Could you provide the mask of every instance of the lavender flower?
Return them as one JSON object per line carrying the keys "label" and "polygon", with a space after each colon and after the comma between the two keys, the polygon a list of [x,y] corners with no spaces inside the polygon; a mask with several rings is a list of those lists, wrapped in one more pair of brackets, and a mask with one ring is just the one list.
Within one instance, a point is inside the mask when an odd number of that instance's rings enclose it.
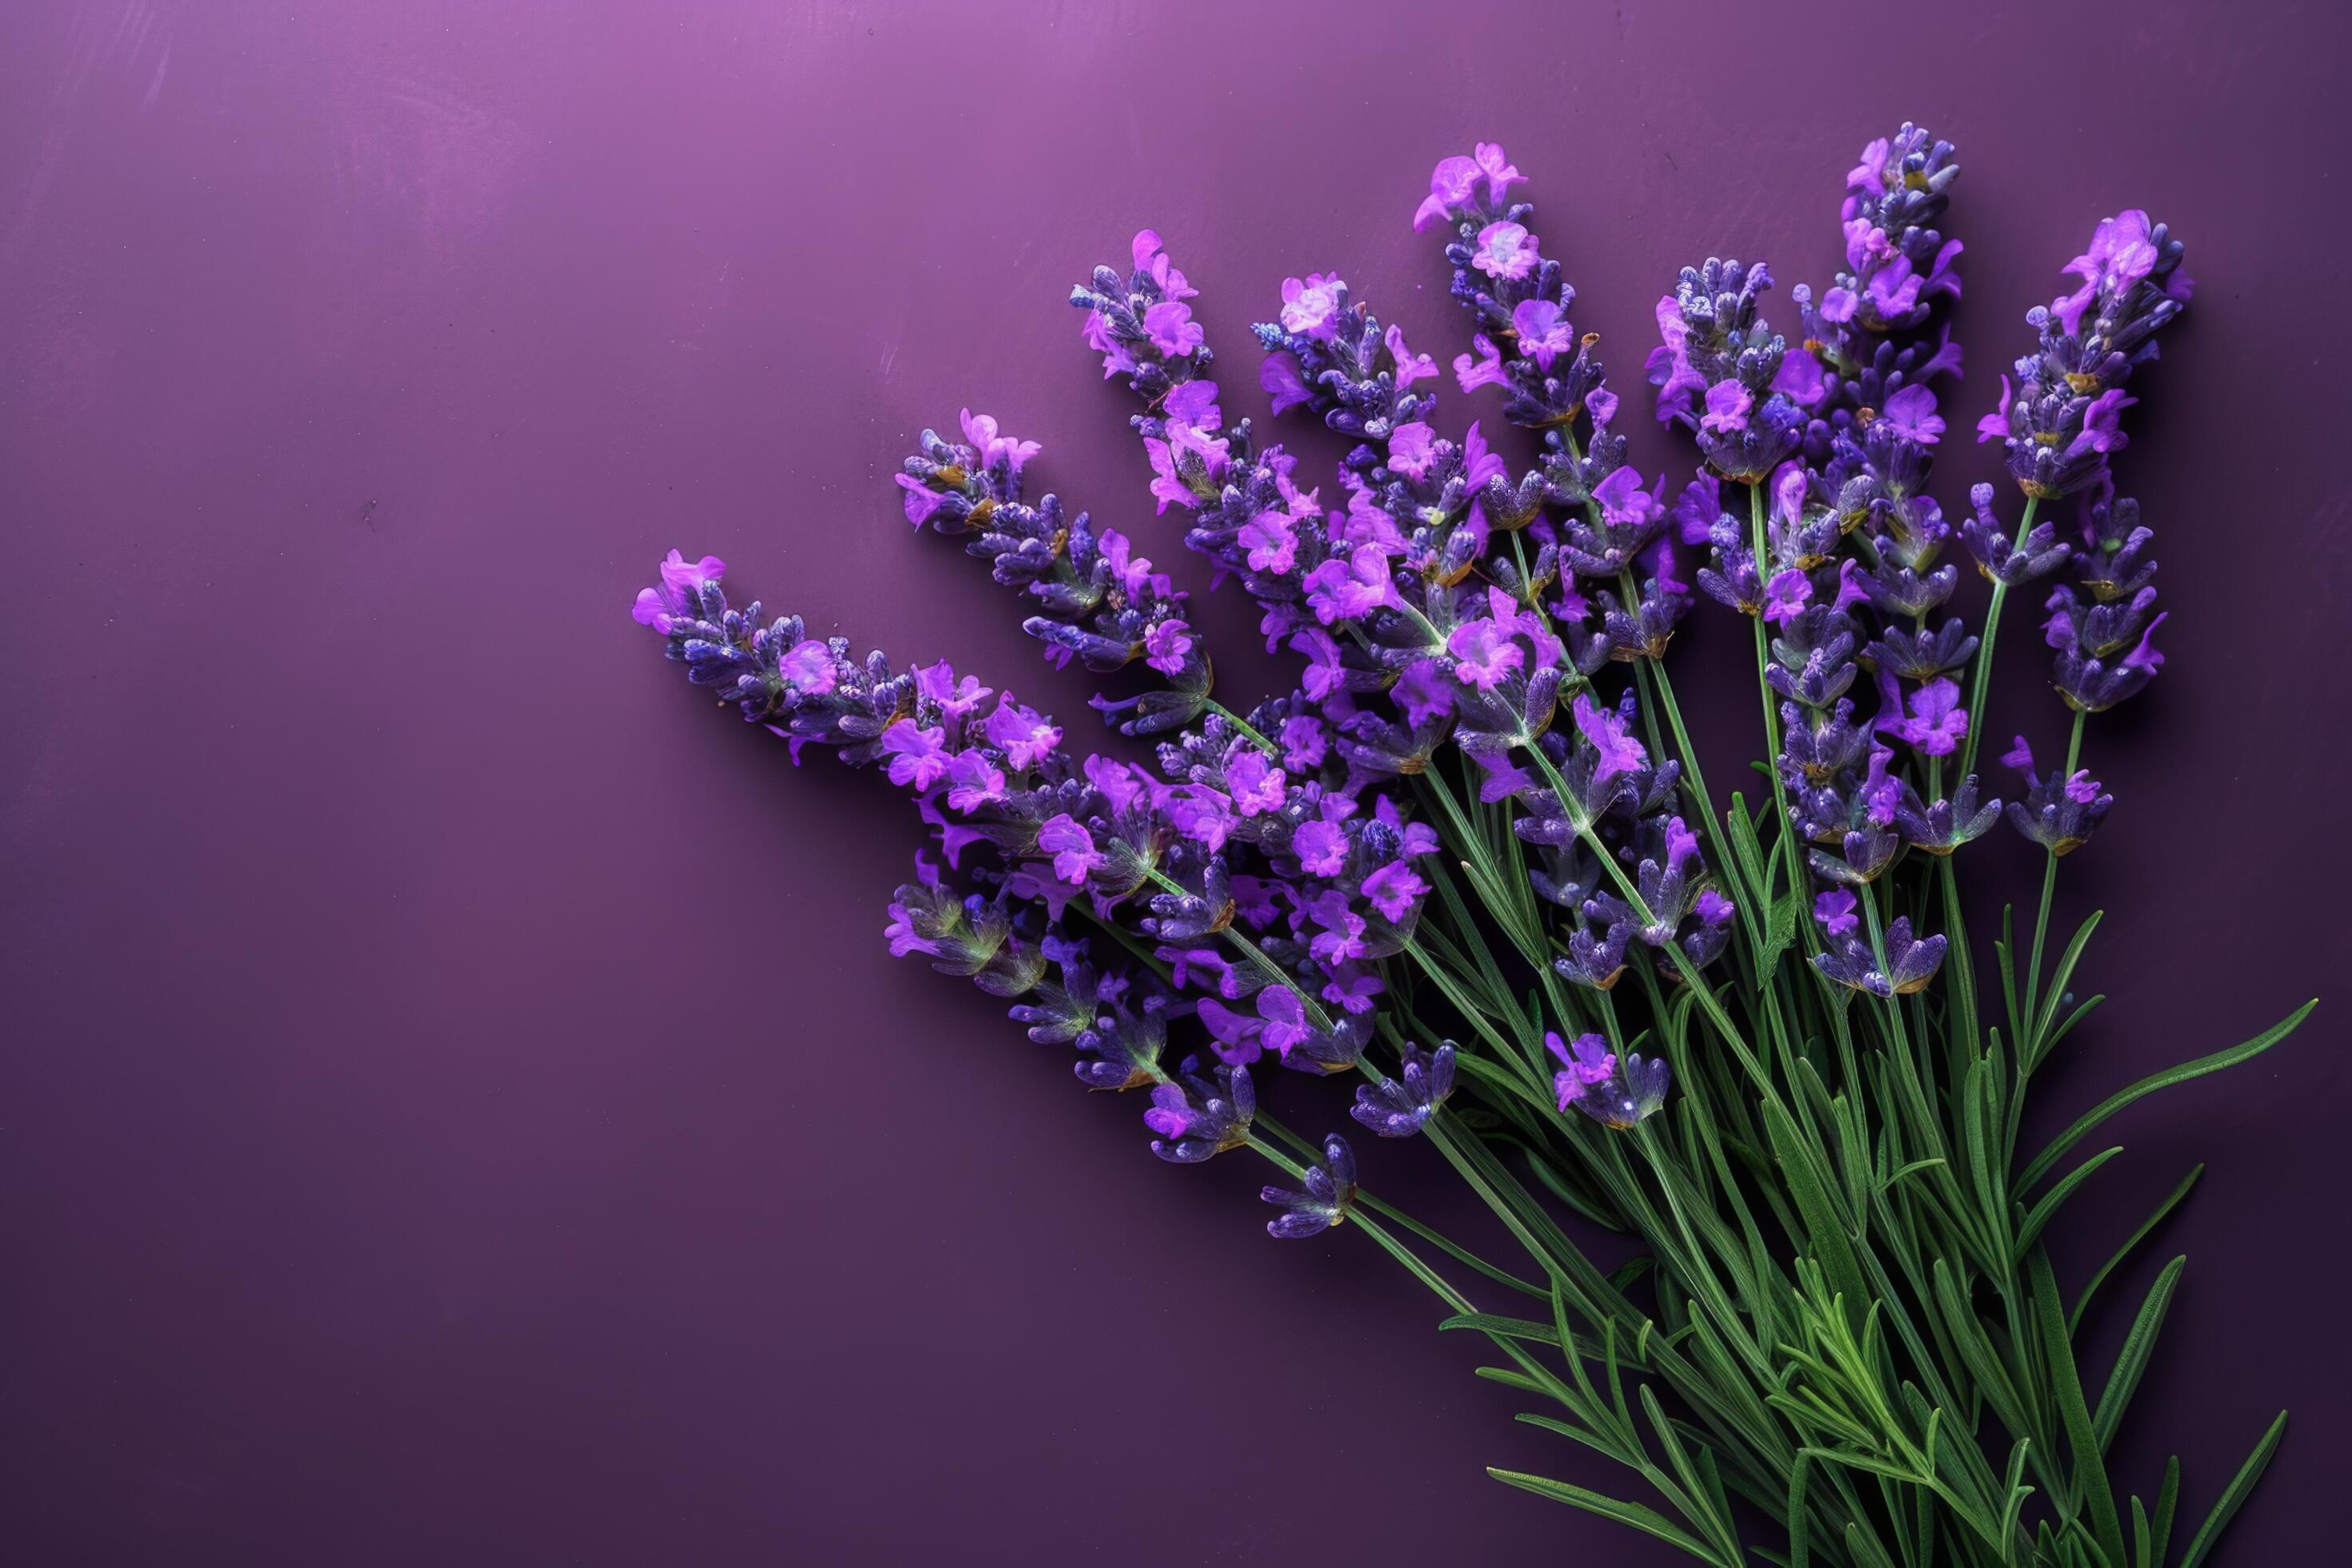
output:
{"label": "lavender flower", "polygon": [[908,459],[895,482],[904,490],[903,504],[907,519],[919,527],[928,522],[943,533],[980,531],[998,505],[1019,500],[1021,469],[1042,450],[1037,443],[1003,437],[993,417],[974,415],[967,408],[960,412],[960,424],[968,444],[950,444],[928,428],[921,436],[921,455]]}
{"label": "lavender flower", "polygon": [[1582,1034],[1571,1042],[1564,1042],[1557,1033],[1548,1033],[1545,1038],[1548,1050],[1564,1064],[1555,1076],[1554,1087],[1562,1113],[1597,1089],[1612,1083],[1616,1074],[1617,1059],[1604,1037],[1592,1033]]}
{"label": "lavender flower", "polygon": [[1843,215],[1848,268],[1822,299],[1822,314],[1833,322],[1855,322],[1875,333],[1893,333],[1923,323],[1937,295],[1959,295],[1959,281],[1951,266],[1963,248],[1958,240],[1946,241],[1934,226],[1949,202],[1949,188],[1960,173],[1950,143],[1933,140],[1926,131],[1906,121],[1894,136],[1871,142],[1849,174]]}
{"label": "lavender flower", "polygon": [[1286,1212],[1266,1224],[1269,1234],[1279,1239],[1305,1238],[1343,1223],[1356,1198],[1356,1169],[1353,1155],[1346,1142],[1334,1133],[1325,1139],[1323,1162],[1307,1168],[1303,1175],[1300,1193],[1271,1184],[1262,1188],[1261,1196],[1264,1202],[1282,1206]]}
{"label": "lavender flower", "polygon": [[1399,1079],[1381,1079],[1377,1084],[1359,1087],[1350,1114],[1361,1124],[1382,1137],[1408,1137],[1416,1134],[1454,1089],[1455,1048],[1449,1041],[1429,1053],[1409,1044],[1403,1049]]}
{"label": "lavender flower", "polygon": [[1604,1037],[1589,1033],[1564,1046],[1557,1035],[1547,1035],[1547,1047],[1567,1065],[1554,1079],[1560,1111],[1574,1108],[1605,1126],[1619,1130],[1630,1129],[1657,1110],[1663,1103],[1671,1078],[1664,1058],[1646,1058],[1636,1053],[1619,1058],[1609,1050]]}
{"label": "lavender flower", "polygon": [[2053,684],[2071,708],[2100,712],[2136,694],[2163,668],[2164,658],[2152,640],[2168,614],[2157,611],[2156,563],[2147,552],[2153,532],[2140,524],[2137,502],[2103,493],[2084,498],[2082,526],[2084,547],[2076,557],[2078,581],[2087,598],[2064,584],[2054,588],[2045,604],[2044,640],[2055,652]]}
{"label": "lavender flower", "polygon": [[1961,524],[1960,533],[1984,576],[2007,587],[2016,587],[2045,575],[2064,563],[2074,552],[2071,544],[2056,539],[2053,524],[2042,521],[2021,539],[2014,539],[1992,513],[1993,486],[1979,483],[1969,492],[1974,515]]}
{"label": "lavender flower", "polygon": [[1834,936],[1830,945],[1815,954],[1812,961],[1822,974],[1838,984],[1883,998],[1921,991],[1930,984],[1943,961],[1948,941],[1941,934],[1916,940],[1908,917],[1898,917],[1890,923],[1885,933],[1886,967],[1880,969],[1869,946],[1849,932]]}
{"label": "lavender flower", "polygon": [[[1535,211],[1529,203],[1505,204],[1506,187],[1518,178],[1496,144],[1480,143],[1476,157],[1444,159],[1433,177],[1433,195],[1414,217],[1417,230],[1445,219],[1448,236],[1444,252],[1453,270],[1452,293],[1473,314],[1475,354],[1458,355],[1453,363],[1457,381],[1465,393],[1489,384],[1506,388],[1505,416],[1516,425],[1549,431],[1570,426],[1580,413],[1591,413],[1597,428],[1608,426],[1616,400],[1602,388],[1602,367],[1592,353],[1598,336],[1575,334],[1569,319],[1576,294],[1563,280],[1559,261],[1538,258],[1539,243],[1527,226]],[[1488,164],[1507,172],[1506,179],[1489,182],[1486,199],[1454,178],[1463,167],[1484,168]]]}
{"label": "lavender flower", "polygon": [[1001,456],[991,468],[978,448],[950,444],[930,430],[923,432],[921,455],[908,458],[898,479],[906,491],[908,515],[944,534],[968,536],[967,552],[988,562],[998,583],[1021,590],[1041,611],[1024,621],[1024,629],[1046,644],[1048,658],[1060,665],[1076,657],[1092,669],[1108,673],[1139,660],[1169,682],[1169,688],[1120,700],[1101,698],[1094,704],[1109,719],[1131,735],[1157,733],[1190,723],[1207,709],[1210,666],[1187,619],[1186,595],[1115,530],[1094,531],[1087,513],[1067,520],[1058,498],[1049,494],[1034,509],[1019,500],[1019,466],[1037,454],[1037,445],[997,437],[994,421],[964,413],[965,429],[995,442]]}
{"label": "lavender flower", "polygon": [[[1459,1087],[1481,1103],[1444,1135],[1523,1155],[1557,1193],[1643,1234],[1697,1321],[1754,1281],[1707,1279],[1723,1215],[1675,1209],[1675,1232],[1560,1158],[1591,1151],[1568,1111],[1630,1130],[1664,1105],[1668,1064],[1622,1048],[1657,1037],[1717,1067],[1690,1081],[1692,1126],[1779,1156],[1742,1173],[1773,1188],[1793,1154],[1836,1173],[1805,1109],[1829,1093],[1869,1124],[1913,1126],[1935,1153],[1965,1084],[1854,1066],[1875,1043],[1982,1057],[1959,1001],[1850,1010],[1843,990],[1890,1000],[1934,984],[1948,942],[1913,926],[1953,884],[1904,854],[1948,855],[2002,813],[1965,770],[1979,727],[1958,679],[1990,652],[1948,607],[1958,575],[1932,484],[1961,246],[1941,233],[1958,166],[1951,147],[1909,124],[1866,148],[1843,190],[1845,265],[1823,293],[1791,291],[1801,332],[1783,340],[1761,318],[1768,270],[1719,260],[1685,272],[1659,311],[1658,413],[1690,431],[1706,467],[1674,498],[1630,468],[1592,338],[1499,145],[1439,162],[1413,224],[1438,231],[1471,327],[1458,384],[1501,387],[1506,417],[1540,435],[1537,466],[1515,476],[1473,423],[1458,441],[1438,433],[1435,366],[1330,272],[1287,279],[1261,338],[1261,386],[1349,438],[1331,490],[1302,488],[1293,458],[1223,415],[1194,290],[1151,230],[1072,294],[1108,375],[1125,379],[1157,509],[1257,603],[1265,647],[1300,656],[1297,688],[1236,718],[1210,699],[1208,650],[1184,598],[1130,537],[1021,489],[1038,448],[965,409],[959,441],[929,431],[897,481],[909,519],[960,538],[1017,593],[1049,659],[1158,678],[1091,705],[1153,746],[1148,763],[1076,754],[1053,718],[946,665],[911,668],[726,602],[723,563],[671,555],[633,609],[695,681],[793,745],[822,745],[911,797],[937,840],[890,904],[890,948],[975,981],[1040,1043],[1070,1046],[1089,1088],[1147,1089],[1154,1154],[1188,1163],[1242,1148],[1290,1165],[1254,1128],[1258,1063],[1320,1075],[1359,1065],[1375,1032],[1459,1015],[1506,1047],[1493,1063],[1402,1045],[1399,1071],[1357,1089],[1350,1115],[1378,1136],[1412,1136]],[[2105,477],[2133,398],[2123,384],[2187,295],[2176,243],[2134,213],[2108,221],[2070,268],[2082,286],[2044,310],[2026,389],[1991,420],[2032,501],[2082,494],[2080,543],[2050,521],[2007,535],[1981,491],[1958,531],[2002,599],[2008,589],[2073,565],[2045,601],[2058,688],[2080,716],[2133,694],[2161,667],[2150,534]],[[1659,660],[1697,589],[1754,618],[1776,798],[1721,815],[1661,748],[1685,730]],[[1948,1256],[2011,1300],[2028,1263],[1960,1223],[1976,1201],[1939,1159],[1906,1163],[1916,1224],[1872,1230],[1862,1288]],[[2085,772],[2040,778],[2021,740],[2028,795],[2008,815],[2054,856],[2084,841],[2112,803]],[[1351,1150],[1331,1137],[1297,1190],[1266,1187],[1275,1237],[1309,1236],[1343,1222],[1357,1194]],[[1653,1340],[1643,1374],[1702,1413],[1755,1394],[1708,1385],[1745,1364]],[[1508,1093],[1512,1033],[1590,1016],[1609,1032],[1546,1036],[1558,1122]],[[2040,984],[2047,894],[2002,1069],[2011,1095],[2052,1041]],[[1642,1312],[1579,1263],[1561,1321],[1604,1336]],[[1731,1540],[1720,1489],[1668,1493],[1697,1543]],[[1757,1447],[1715,1422],[1730,1475],[1770,1480],[1786,1454]],[[2113,1511],[2087,1504],[2063,1523],[2091,1556],[2122,1552]],[[1667,1191],[1696,1145],[1686,1136],[1643,1145]],[[1505,1287],[1530,1288],[1400,1215],[1416,1237]],[[1983,1403],[1969,1369],[1921,1362],[1964,1409]],[[1738,1007],[1704,971],[1739,934]],[[2095,1504],[2082,1451],[2041,1479]],[[1511,1169],[1478,1187],[1525,1236]],[[2047,1367],[2024,1365],[2016,1393],[2031,1410],[2048,1407]],[[1924,1491],[1887,1506],[1926,1526],[1941,1503]],[[1779,1349],[1755,1383],[1769,1397],[1792,1388]],[[1851,1500],[1817,1488],[1807,1510],[1832,1526]],[[1445,1261],[1414,1270],[1463,1309]],[[2025,1194],[2081,1128],[2015,1176]],[[1887,1384],[1927,1352],[1895,1343]],[[1888,1121],[1888,1084],[1918,1100]],[[1427,799],[1447,840],[1406,812]],[[1687,583],[1678,549],[1706,552]]]}
{"label": "lavender flower", "polygon": [[2111,809],[2113,798],[2085,769],[2067,773],[2057,770],[2044,777],[2034,771],[2034,759],[2026,739],[2021,735],[2001,760],[2024,773],[2029,788],[2023,800],[2008,805],[2008,821],[2022,835],[2041,845],[2053,856],[2064,856],[2087,842]]}
{"label": "lavender flower", "polygon": [[1762,322],[1759,304],[1772,281],[1767,266],[1711,258],[1702,267],[1683,268],[1674,293],[1660,299],[1655,311],[1663,343],[1651,353],[1647,366],[1661,423],[1680,423],[1696,431],[1701,452],[1717,475],[1748,483],[1759,482],[1796,448],[1807,420],[1802,407],[1774,384],[1787,352],[1787,342]]}
{"label": "lavender flower", "polygon": [[2140,209],[2130,209],[2098,223],[2088,248],[2065,268],[2082,280],[2074,292],[2027,314],[2039,340],[2037,350],[2015,362],[2016,388],[2004,374],[2000,405],[1978,423],[1979,440],[2003,440],[2009,471],[2027,496],[2048,500],[2098,485],[2112,456],[2128,443],[2118,424],[2122,411],[2135,401],[2121,390],[2135,369],[2157,356],[2157,334],[2179,316],[2192,294],[2192,280],[2179,269],[2185,247]]}
{"label": "lavender flower", "polygon": [[1267,353],[1261,369],[1261,384],[1276,400],[1276,414],[1302,402],[1310,405],[1329,427],[1344,435],[1377,441],[1388,439],[1399,426],[1424,418],[1435,399],[1411,390],[1415,383],[1436,378],[1436,365],[1429,356],[1412,353],[1399,327],[1385,328],[1365,305],[1351,302],[1347,283],[1339,276],[1310,274],[1307,279],[1286,279],[1283,286],[1284,306],[1276,322],[1259,323],[1253,329]]}
{"label": "lavender flower", "polygon": [[1248,1143],[1256,1110],[1255,1092],[1245,1067],[1218,1065],[1208,1078],[1201,1076],[1197,1058],[1188,1058],[1181,1064],[1178,1079],[1161,1081],[1152,1089],[1152,1107],[1143,1114],[1145,1122],[1157,1135],[1150,1147],[1156,1156],[1176,1163],[1196,1163]]}

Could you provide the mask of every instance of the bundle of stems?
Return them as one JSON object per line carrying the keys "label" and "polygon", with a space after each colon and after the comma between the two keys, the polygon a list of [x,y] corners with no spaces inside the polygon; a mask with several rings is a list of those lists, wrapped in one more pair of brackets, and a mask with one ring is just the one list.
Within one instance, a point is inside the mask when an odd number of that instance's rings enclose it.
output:
{"label": "bundle of stems", "polygon": [[[1761,321],[1766,268],[1710,259],[1659,302],[1658,416],[1695,437],[1702,463],[1673,510],[1628,467],[1593,339],[1569,332],[1572,294],[1507,190],[1523,178],[1493,144],[1438,164],[1415,226],[1438,228],[1474,332],[1454,373],[1542,441],[1540,463],[1516,482],[1474,427],[1455,443],[1428,424],[1436,370],[1329,275],[1286,280],[1279,319],[1257,329],[1276,414],[1302,405],[1356,443],[1339,468],[1344,511],[1294,484],[1296,461],[1223,416],[1191,287],[1150,232],[1074,293],[1108,373],[1128,378],[1159,505],[1192,514],[1187,540],[1261,603],[1268,638],[1304,656],[1299,689],[1239,714],[1222,704],[1184,595],[1121,534],[1020,489],[1038,449],[966,413],[960,444],[929,432],[898,479],[909,519],[959,537],[1023,598],[1051,658],[1153,672],[1147,690],[1095,704],[1129,734],[1158,740],[1156,772],[1103,755],[1070,760],[1051,719],[940,665],[906,670],[725,602],[718,561],[672,559],[636,610],[698,682],[794,743],[830,745],[914,793],[944,852],[892,904],[891,943],[1009,1000],[1034,1039],[1076,1045],[1090,1087],[1148,1091],[1154,1152],[1181,1163],[1239,1152],[1272,1166],[1277,1237],[1353,1225],[1444,1303],[1443,1328],[1482,1336],[1532,1424],[1609,1457],[1643,1484],[1627,1500],[1516,1470],[1496,1479],[1650,1533],[1709,1563],[2196,1568],[2252,1489],[2283,1435],[2283,1413],[2191,1529],[2178,1460],[2136,1494],[2107,1466],[2185,1268],[2165,1265],[2103,1373],[2077,1356],[2086,1310],[2198,1180],[2192,1169],[2108,1258],[2064,1289],[2044,1239],[2055,1214],[2120,1151],[2091,1136],[2125,1106],[2265,1051],[2309,1013],[2118,1089],[2038,1148],[2022,1141],[2030,1088],[2102,1000],[2075,991],[2098,915],[2052,944],[2059,862],[2093,834],[2112,800],[2081,766],[2087,718],[2137,692],[2158,668],[2148,532],[2112,483],[2125,383],[2189,297],[2177,239],[2137,212],[2105,220],[1979,433],[2002,442],[2023,503],[2011,531],[1981,485],[1959,532],[1993,589],[1979,637],[1949,612],[1948,527],[1927,493],[1959,246],[1937,229],[1958,171],[1950,147],[1909,126],[1865,149],[1841,211],[1848,268],[1820,298],[1797,290],[1806,336],[1794,346]],[[2071,564],[2045,629],[2071,718],[2064,767],[2041,778],[2022,739],[2010,754],[2029,787],[2007,813],[2044,869],[2030,939],[1972,952],[1954,852],[2000,819],[1973,770],[2005,595]],[[1496,1261],[1374,1195],[1343,1138],[1305,1139],[1260,1107],[1251,1066],[1355,1080],[1354,1120],[1381,1137],[1425,1136],[1520,1250]],[[1709,792],[1664,657],[1694,594],[1675,546],[1704,548],[1698,590],[1750,618],[1765,752],[1758,791]],[[1634,1263],[1604,1269],[1586,1246],[1597,1228],[1639,1244]],[[2077,542],[2038,515],[2063,497],[2082,513]],[[1866,729],[1848,695],[1865,671],[1881,701]],[[1170,1066],[1171,1030],[1202,1042]]]}

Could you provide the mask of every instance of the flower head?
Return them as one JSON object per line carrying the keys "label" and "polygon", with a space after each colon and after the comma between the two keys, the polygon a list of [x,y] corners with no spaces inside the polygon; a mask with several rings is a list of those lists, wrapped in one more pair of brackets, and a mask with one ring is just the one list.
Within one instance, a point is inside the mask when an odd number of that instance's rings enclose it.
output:
{"label": "flower head", "polygon": [[1582,1034],[1570,1043],[1555,1033],[1547,1033],[1545,1040],[1548,1050],[1564,1064],[1553,1080],[1559,1109],[1563,1113],[1598,1086],[1608,1084],[1613,1078],[1618,1061],[1603,1036],[1593,1033]]}
{"label": "flower head", "polygon": [[1038,712],[1016,701],[1008,692],[985,721],[982,731],[989,742],[1004,751],[1011,765],[1021,770],[1034,767],[1056,747],[1062,736],[1061,730]]}
{"label": "flower head", "polygon": [[686,562],[679,551],[672,549],[659,568],[659,584],[640,591],[632,607],[633,619],[667,636],[673,619],[696,612],[698,594],[705,586],[717,585],[726,572],[725,563],[716,556],[706,556],[694,563]]}
{"label": "flower head", "polygon": [[1301,1179],[1302,1192],[1269,1185],[1262,1188],[1262,1201],[1282,1206],[1286,1212],[1267,1224],[1268,1234],[1282,1239],[1305,1238],[1343,1222],[1356,1197],[1356,1169],[1352,1153],[1345,1141],[1335,1134],[1326,1136],[1323,1162],[1307,1168]]}
{"label": "flower head", "polygon": [[1427,1053],[1410,1044],[1403,1047],[1400,1077],[1359,1088],[1350,1113],[1355,1120],[1381,1137],[1409,1137],[1416,1134],[1453,1091],[1455,1071],[1455,1050],[1450,1041]]}
{"label": "flower head", "polygon": [[1196,1163],[1247,1143],[1256,1106],[1255,1089],[1245,1065],[1218,1066],[1209,1078],[1199,1076],[1197,1060],[1188,1058],[1181,1067],[1180,1079],[1160,1082],[1153,1089],[1151,1106],[1143,1120],[1157,1136],[1150,1146],[1155,1156],[1176,1163]]}
{"label": "flower head", "polygon": [[1486,225],[1478,234],[1472,261],[1473,267],[1498,280],[1517,280],[1528,277],[1538,260],[1536,237],[1521,224],[1506,220]]}
{"label": "flower head", "polygon": [[1289,332],[1325,341],[1331,336],[1333,321],[1345,307],[1348,293],[1345,280],[1337,275],[1309,273],[1306,279],[1286,278],[1281,286],[1283,303],[1279,315],[1282,326]]}
{"label": "flower head", "polygon": [[1040,850],[1051,856],[1055,877],[1072,885],[1082,884],[1090,873],[1105,865],[1105,858],[1098,850],[1089,829],[1065,812],[1047,820],[1039,829],[1037,843]]}

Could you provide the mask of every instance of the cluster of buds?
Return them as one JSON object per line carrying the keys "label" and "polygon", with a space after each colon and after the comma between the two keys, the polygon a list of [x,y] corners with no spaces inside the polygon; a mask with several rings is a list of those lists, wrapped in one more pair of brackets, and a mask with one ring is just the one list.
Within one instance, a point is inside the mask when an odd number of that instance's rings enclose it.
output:
{"label": "cluster of buds", "polygon": [[1043,641],[1057,665],[1076,658],[1091,670],[1108,674],[1139,660],[1166,682],[1165,687],[1117,701],[1101,698],[1095,704],[1133,735],[1158,733],[1189,724],[1207,710],[1213,675],[1201,639],[1186,619],[1186,596],[1116,529],[1095,529],[1087,513],[1067,516],[1058,497],[1049,494],[1033,508],[1020,499],[1020,468],[1041,449],[1035,442],[1014,442],[998,436],[995,420],[965,411],[961,418],[969,444],[950,443],[929,428],[897,478],[908,520],[946,535],[965,537],[967,552],[989,563],[996,582],[1022,592],[1037,611],[1024,620],[1024,630]]}
{"label": "cluster of buds", "polygon": [[2039,337],[2036,350],[2015,362],[2016,386],[2003,374],[2000,405],[1979,422],[1979,439],[2004,442],[2009,472],[2028,497],[2051,499],[2091,489],[2105,475],[2111,456],[2128,445],[2119,423],[2124,411],[2137,401],[2122,390],[2134,371],[2158,354],[2157,334],[2177,318],[2191,296],[2194,281],[2179,268],[2186,247],[2143,210],[2130,209],[2099,221],[2087,249],[2064,268],[2081,279],[2074,291],[2027,314]]}

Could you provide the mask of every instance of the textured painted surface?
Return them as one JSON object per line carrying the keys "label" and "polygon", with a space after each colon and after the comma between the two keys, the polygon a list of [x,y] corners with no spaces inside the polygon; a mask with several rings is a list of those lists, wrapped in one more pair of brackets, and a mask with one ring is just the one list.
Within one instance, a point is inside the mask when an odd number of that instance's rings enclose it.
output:
{"label": "textured painted surface", "polygon": [[[1461,346],[1438,259],[1405,228],[1433,159],[1486,134],[1508,145],[1624,385],[1673,268],[1717,249],[1820,281],[1834,262],[1837,181],[1864,137],[1916,116],[1962,146],[1967,426],[2096,215],[2144,204],[2189,238],[2198,305],[2147,384],[2126,475],[2165,541],[2171,665],[2152,696],[2093,731],[2091,759],[2122,799],[2098,846],[2069,863],[2066,906],[2110,910],[2086,977],[2113,1000],[2045,1084],[2057,1121],[2127,1076],[2231,1042],[2352,971],[2342,920],[2347,524],[2331,306],[2346,243],[2331,7],[2027,5],[1758,24],[1759,7],[1282,7],[802,5],[27,4],[0,8],[0,1537],[20,1563],[1516,1562],[1573,1550],[1627,1563],[1678,1558],[1482,1478],[1484,1462],[1609,1479],[1510,1415],[1423,1300],[1351,1237],[1273,1245],[1240,1163],[1177,1172],[1147,1157],[1134,1104],[1087,1097],[967,987],[887,959],[879,909],[915,838],[905,812],[830,767],[806,769],[690,696],[625,607],[664,548],[722,553],[747,591],[906,657],[949,655],[1082,721],[1083,683],[1047,671],[978,571],[899,521],[887,478],[918,428],[982,405],[1048,447],[1038,477],[1206,584],[1148,508],[1122,403],[1078,348],[1066,285],[1147,221],[1167,234],[1234,368],[1283,274],[1335,266],[1442,358]],[[2193,1262],[2121,1460],[2142,1490],[2177,1442],[2200,1506],[2282,1402],[2299,1423],[2221,1563],[2282,1563],[2329,1540],[2351,1413],[2339,1324],[2340,1228],[2340,1010],[2259,1066],[2117,1119],[2126,1148],[2060,1229],[2074,1281],[2198,1158],[2213,1169],[2163,1244]],[[1675,653],[1716,759],[1754,743],[1743,632],[1707,614]],[[2000,658],[1994,731],[2062,732],[2022,613]],[[1223,594],[1209,620],[1230,696],[1268,677]],[[1423,1149],[1370,1150],[1381,1184],[1446,1207]],[[2025,851],[2006,835],[1969,856],[1973,887],[2023,891]],[[2110,1296],[2089,1360],[2105,1357],[2162,1247]],[[1954,446],[1939,476],[1948,507],[1993,463]],[[1337,1099],[1284,1081],[1286,1115],[1336,1121]],[[1637,417],[1636,463],[1679,455]]]}

